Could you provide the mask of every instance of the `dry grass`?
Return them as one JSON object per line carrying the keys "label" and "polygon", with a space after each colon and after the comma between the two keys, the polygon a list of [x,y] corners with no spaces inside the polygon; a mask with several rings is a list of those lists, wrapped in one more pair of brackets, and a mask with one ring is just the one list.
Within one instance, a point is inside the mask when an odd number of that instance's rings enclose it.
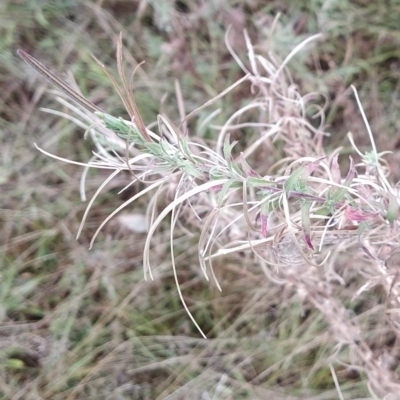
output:
{"label": "dry grass", "polygon": [[[384,68],[399,61],[391,52],[398,40],[391,22],[397,6],[390,11],[344,2],[339,8],[320,7],[308,3],[301,10],[279,3],[285,13],[272,30],[276,5],[249,4],[201,7],[179,3],[181,8],[138,5],[122,2],[88,6],[73,1],[42,7],[9,2],[4,5],[3,68],[9,78],[2,80],[2,173],[1,262],[0,392],[3,399],[186,399],[235,399],[239,398],[320,399],[396,398],[399,389],[397,216],[396,191],[391,185],[400,175],[391,158],[388,165],[371,150],[372,144],[353,95],[345,90],[350,82],[358,87],[379,150],[395,149],[396,94],[396,71]],[[147,64],[135,74],[135,97],[145,125],[155,120],[160,111],[172,125],[147,126],[154,134],[164,133],[172,142],[183,143],[185,130],[177,127],[184,117],[249,72],[248,80],[187,120],[189,152],[167,159],[179,164],[192,160],[202,175],[197,177],[188,163],[182,171],[145,142],[131,150],[130,157],[148,154],[127,168],[124,140],[107,130],[121,156],[110,153],[102,166],[117,163],[122,171],[111,179],[92,205],[78,242],[74,240],[86,205],[79,202],[80,166],[53,161],[35,150],[34,143],[56,155],[86,163],[92,156],[92,144],[82,139],[84,130],[57,116],[38,112],[38,105],[71,113],[66,103],[54,103],[44,91],[43,82],[8,54],[21,47],[60,71],[70,68],[84,95],[112,115],[128,117],[109,82],[89,56],[91,51],[115,73],[114,54],[120,29],[125,40],[124,63],[131,71],[144,58]],[[167,176],[154,197],[145,194],[105,226],[90,251],[88,246],[98,226],[115,209],[149,186]],[[147,209],[156,224],[151,241],[130,225],[132,214],[145,215]],[[312,32],[327,29],[321,45],[309,44],[278,73],[287,55]],[[89,199],[113,171],[97,168],[88,172],[84,186]],[[230,42],[242,64],[242,72],[224,44],[224,34],[231,23]],[[188,310],[208,340],[203,339],[183,308],[176,285],[176,279]],[[108,147],[93,127],[91,132],[98,154]],[[151,266],[154,280],[143,281],[143,248],[146,271]],[[232,179],[232,184],[205,191],[219,180]],[[176,214],[166,213],[159,225],[156,219],[170,203]],[[311,90],[330,94],[330,102],[310,94]],[[372,43],[379,26],[380,54]],[[355,146],[344,136],[350,127],[354,135]],[[135,180],[135,176],[147,173],[119,195],[118,191]],[[361,26],[360,14],[375,21]],[[238,142],[230,154],[226,139]],[[250,34],[246,44],[242,31],[245,26]],[[338,145],[342,146],[338,165],[335,156]],[[354,53],[364,43],[364,54]],[[182,195],[192,193],[190,204]],[[356,165],[347,162],[350,153]],[[239,159],[242,151],[247,163]]]}

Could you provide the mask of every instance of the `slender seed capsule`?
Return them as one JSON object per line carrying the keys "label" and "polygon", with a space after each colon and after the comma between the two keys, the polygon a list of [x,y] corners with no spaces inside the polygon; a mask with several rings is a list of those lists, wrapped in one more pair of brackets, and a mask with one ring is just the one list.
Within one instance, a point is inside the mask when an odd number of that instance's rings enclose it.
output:
{"label": "slender seed capsule", "polygon": [[94,113],[94,112],[98,111],[103,112],[100,108],[88,100],[80,94],[74,90],[65,82],[59,78],[46,67],[33,57],[24,51],[18,48],[17,54],[27,63],[31,66],[44,77],[53,84],[75,101],[88,110]]}

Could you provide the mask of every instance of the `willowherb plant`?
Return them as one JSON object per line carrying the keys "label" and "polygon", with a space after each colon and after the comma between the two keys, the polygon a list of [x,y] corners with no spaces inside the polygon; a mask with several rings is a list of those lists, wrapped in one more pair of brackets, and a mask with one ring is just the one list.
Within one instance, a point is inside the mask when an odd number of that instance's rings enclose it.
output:
{"label": "willowherb plant", "polygon": [[[397,281],[398,217],[399,198],[397,188],[390,184],[388,178],[389,168],[375,144],[356,92],[353,88],[370,137],[372,152],[361,154],[349,133],[349,140],[361,160],[357,165],[350,156],[348,171],[343,175],[338,162],[339,150],[326,155],[323,147],[324,129],[324,109],[315,102],[316,94],[301,96],[288,71],[287,64],[294,55],[319,35],[309,38],[294,49],[282,63],[272,55],[267,58],[257,54],[245,32],[249,59],[247,67],[231,49],[227,40],[228,47],[244,72],[245,76],[203,107],[207,106],[239,85],[250,84],[254,99],[231,116],[220,129],[216,146],[212,148],[190,138],[186,131],[176,127],[164,116],[158,116],[158,135],[145,127],[136,108],[134,97],[123,71],[121,36],[117,50],[118,69],[123,85],[122,89],[109,74],[130,116],[130,121],[107,114],[75,92],[27,54],[19,50],[20,55],[84,108],[78,108],[59,97],[60,102],[77,114],[80,120],[66,116],[86,129],[98,149],[85,167],[109,169],[112,173],[93,195],[83,217],[79,235],[93,203],[105,185],[123,171],[130,171],[132,178],[127,187],[138,181],[146,184],[145,188],[120,206],[100,225],[92,239],[91,246],[105,224],[115,215],[148,192],[154,191],[148,210],[149,227],[143,255],[145,277],[152,276],[150,259],[152,238],[162,221],[171,213],[171,257],[176,281],[183,305],[201,333],[205,336],[190,313],[179,290],[174,258],[174,228],[181,214],[193,213],[201,229],[198,244],[199,263],[205,276],[211,274],[219,288],[212,266],[212,260],[239,251],[252,251],[268,278],[278,284],[291,286],[323,313],[332,328],[338,344],[337,351],[348,345],[352,355],[352,367],[363,369],[368,375],[371,391],[382,393],[400,393],[400,386],[380,362],[372,356],[373,352],[364,340],[345,307],[331,296],[333,282],[346,283],[335,269],[334,262],[342,250],[358,246],[364,255],[362,272],[367,280],[354,297],[378,284],[384,286],[391,308],[399,308],[400,288]],[[231,142],[229,133],[247,127],[258,133],[241,152],[236,152],[237,142]],[[281,157],[258,165],[254,165],[255,153],[270,152],[276,142],[283,145]],[[174,181],[174,199],[157,215],[156,206],[161,195],[171,188]],[[400,335],[400,322],[395,313],[390,313],[395,334]],[[319,118],[320,126],[310,123],[310,118]],[[255,122],[254,113],[259,113]],[[251,115],[245,123],[247,113]]]}

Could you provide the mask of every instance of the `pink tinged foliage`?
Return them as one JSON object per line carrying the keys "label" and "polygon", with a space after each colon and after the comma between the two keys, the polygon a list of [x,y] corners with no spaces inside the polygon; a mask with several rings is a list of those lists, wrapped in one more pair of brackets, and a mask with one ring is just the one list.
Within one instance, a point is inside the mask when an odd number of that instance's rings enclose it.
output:
{"label": "pink tinged foliage", "polygon": [[326,158],[327,157],[323,156],[314,161],[309,163],[307,166],[307,171],[309,177],[320,164],[322,160]]}
{"label": "pink tinged foliage", "polygon": [[243,154],[243,152],[241,152],[240,155],[240,163],[244,172],[246,177],[259,177],[259,174],[251,168],[251,167],[247,162]]}
{"label": "pink tinged foliage", "polygon": [[314,250],[314,247],[311,241],[310,233],[309,235],[308,233],[304,235],[305,240],[310,249]]}
{"label": "pink tinged foliage", "polygon": [[267,231],[268,215],[266,214],[261,214],[260,218],[261,220],[261,233],[264,238],[268,237],[267,236]]}
{"label": "pink tinged foliage", "polygon": [[209,189],[211,191],[220,191],[223,187],[223,185],[221,184],[217,184],[219,185],[214,186]]}
{"label": "pink tinged foliage", "polygon": [[362,222],[366,221],[371,220],[377,216],[379,212],[371,213],[365,212],[361,210],[356,209],[350,206],[347,206],[344,213],[345,217],[352,221],[358,222]]}

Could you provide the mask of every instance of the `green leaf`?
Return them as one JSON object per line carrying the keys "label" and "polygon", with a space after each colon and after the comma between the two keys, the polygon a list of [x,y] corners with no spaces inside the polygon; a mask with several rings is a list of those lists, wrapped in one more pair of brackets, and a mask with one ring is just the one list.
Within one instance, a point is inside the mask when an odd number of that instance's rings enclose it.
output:
{"label": "green leaf", "polygon": [[387,212],[385,218],[387,219],[389,223],[392,223],[397,219],[399,207],[398,201],[396,196],[390,192],[388,193],[389,201]]}
{"label": "green leaf", "polygon": [[263,187],[277,187],[277,185],[275,182],[267,180],[263,178],[255,177],[249,177],[245,180],[247,181],[247,185],[250,186],[259,188],[263,189]]}
{"label": "green leaf", "polygon": [[127,122],[120,117],[117,118],[111,115],[104,113],[96,111],[95,114],[101,119],[102,119],[106,127],[116,133],[121,137],[128,138],[132,140],[136,143],[143,143],[144,141],[141,135],[134,125]]}
{"label": "green leaf", "polygon": [[230,134],[227,134],[225,138],[223,149],[224,157],[227,162],[229,162],[231,158],[231,155],[233,147],[237,144],[237,141],[234,141],[231,145],[230,142]]}
{"label": "green leaf", "polygon": [[230,179],[224,184],[219,194],[218,199],[218,204],[221,206],[225,197],[229,190],[236,181],[235,179]]}
{"label": "green leaf", "polygon": [[185,164],[184,162],[183,168],[189,175],[195,177],[195,178],[199,178],[203,175],[202,174],[201,172],[197,170],[195,166],[188,162],[186,162]]}
{"label": "green leaf", "polygon": [[25,366],[24,362],[22,360],[15,358],[10,358],[8,359],[7,359],[5,367],[9,369],[16,370],[20,370],[24,368]]}
{"label": "green leaf", "polygon": [[306,181],[303,177],[307,175],[306,168],[307,167],[301,167],[293,171],[284,184],[284,189],[289,196],[291,191],[298,191],[300,192],[305,190],[306,188]]}

